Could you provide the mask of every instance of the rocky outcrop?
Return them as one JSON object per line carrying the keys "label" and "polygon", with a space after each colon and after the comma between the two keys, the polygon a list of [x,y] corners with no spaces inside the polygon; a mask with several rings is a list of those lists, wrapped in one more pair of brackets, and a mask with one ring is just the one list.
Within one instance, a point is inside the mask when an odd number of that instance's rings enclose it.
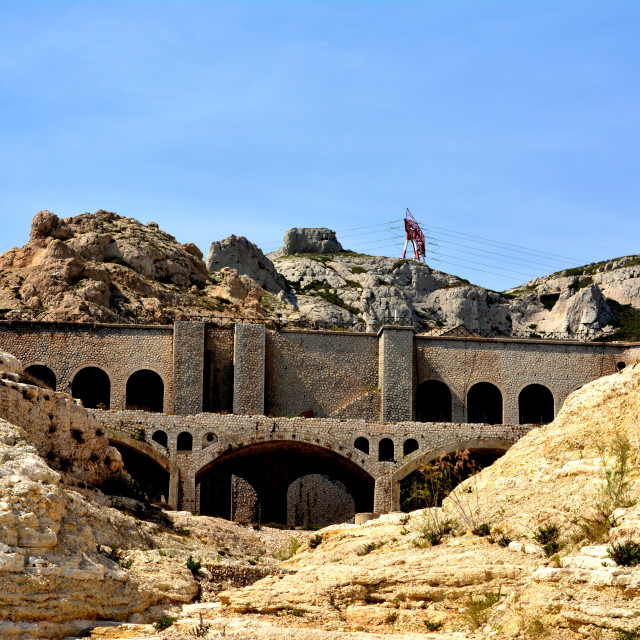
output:
{"label": "rocky outcrop", "polygon": [[22,363],[14,356],[6,352],[0,350],[0,373],[20,374],[23,370]]}
{"label": "rocky outcrop", "polygon": [[[234,300],[221,295],[226,283],[224,273],[215,278],[209,277],[199,249],[192,242],[182,245],[152,222],[144,225],[133,219],[101,210],[93,214],[84,214],[71,218],[60,219],[50,211],[42,211],[33,218],[30,241],[25,247],[12,249],[0,256],[0,312],[5,318],[24,319],[115,322],[126,322],[133,318],[155,323],[167,323],[191,317],[230,315],[250,316],[253,309],[264,315],[264,309],[252,303],[246,310],[240,300]],[[259,294],[259,285],[253,282],[252,287]]]}
{"label": "rocky outcrop", "polygon": [[270,259],[266,257],[258,247],[244,237],[239,237],[232,235],[223,240],[212,243],[206,260],[206,266],[209,271],[220,271],[224,268],[231,268],[237,271],[239,275],[245,275],[257,282],[260,287],[272,293],[277,293],[287,288]]}
{"label": "rocky outcrop", "polygon": [[284,255],[291,255],[301,253],[311,253],[326,254],[337,253],[343,251],[342,245],[337,240],[335,231],[325,228],[291,228],[285,234],[284,241],[284,245],[281,250]]}

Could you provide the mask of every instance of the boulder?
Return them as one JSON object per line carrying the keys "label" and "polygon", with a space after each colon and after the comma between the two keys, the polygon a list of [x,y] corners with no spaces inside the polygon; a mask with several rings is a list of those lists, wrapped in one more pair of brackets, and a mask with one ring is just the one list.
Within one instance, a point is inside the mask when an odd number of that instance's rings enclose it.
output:
{"label": "boulder", "polygon": [[337,253],[343,251],[343,248],[336,238],[336,232],[327,228],[292,228],[285,233],[283,253],[286,255],[292,255],[298,253]]}
{"label": "boulder", "polygon": [[6,352],[0,350],[0,372],[19,374],[22,372],[23,368],[22,363],[14,356]]}
{"label": "boulder", "polygon": [[227,238],[212,243],[206,261],[208,271],[219,271],[227,267],[235,270],[241,275],[245,275],[257,281],[260,286],[268,291],[276,293],[287,289],[286,285],[273,264],[254,243],[250,242],[247,238],[232,235]]}

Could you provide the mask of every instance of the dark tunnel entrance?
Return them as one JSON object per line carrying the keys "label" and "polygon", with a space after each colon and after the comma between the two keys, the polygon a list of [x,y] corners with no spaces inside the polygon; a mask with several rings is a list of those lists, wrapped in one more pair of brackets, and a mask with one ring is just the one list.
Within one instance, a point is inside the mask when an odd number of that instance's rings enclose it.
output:
{"label": "dark tunnel entrance", "polygon": [[[249,445],[238,449],[226,451],[197,475],[196,482],[200,489],[200,514],[238,520],[238,513],[244,514],[243,519],[258,519],[263,523],[274,523],[287,524],[290,514],[304,512],[307,516],[299,516],[309,521],[294,524],[319,524],[312,521],[325,516],[313,516],[321,510],[344,514],[344,508],[331,502],[338,500],[352,500],[350,508],[356,512],[373,511],[374,479],[353,462],[331,451],[317,446],[291,441],[277,441]],[[315,508],[309,504],[319,496],[325,496],[325,504],[320,500]],[[300,505],[291,505],[292,497],[304,504]],[[340,489],[332,492],[325,489],[332,486]],[[298,482],[290,492],[290,487],[302,478],[304,482]],[[316,484],[309,492],[310,483]]]}
{"label": "dark tunnel entrance", "polygon": [[42,365],[31,365],[25,369],[25,372],[47,385],[51,390],[55,391],[57,384],[56,377],[53,371],[49,367]]}
{"label": "dark tunnel entrance", "polygon": [[554,400],[552,392],[545,386],[538,384],[531,384],[524,388],[519,395],[519,420],[520,424],[540,424],[552,422],[554,418]]}
{"label": "dark tunnel entrance", "polygon": [[110,441],[110,444],[120,452],[126,470],[132,478],[136,481],[140,488],[148,497],[152,501],[161,502],[163,497],[166,502],[169,497],[169,483],[170,473],[154,460],[130,447],[121,443]]}
{"label": "dark tunnel entrance", "polygon": [[503,420],[503,402],[502,395],[498,387],[488,382],[481,382],[472,386],[467,395],[467,419],[469,423],[478,423],[501,424]]}
{"label": "dark tunnel entrance", "polygon": [[452,418],[452,398],[450,388],[444,383],[437,380],[427,380],[419,385],[416,391],[415,402],[416,416],[416,420],[422,422],[451,422]]}
{"label": "dark tunnel entrance", "polygon": [[139,370],[132,374],[127,381],[126,390],[126,408],[139,409],[155,412],[162,412],[164,401],[164,384],[160,375],[153,371],[149,370]]}
{"label": "dark tunnel entrance", "polygon": [[108,409],[110,405],[110,380],[108,374],[98,367],[88,367],[79,371],[75,376],[72,383],[72,396],[81,400],[86,408],[97,408]]}
{"label": "dark tunnel entrance", "polygon": [[[461,482],[470,476],[491,465],[504,454],[505,450],[489,449],[479,449],[466,452],[456,452],[427,462],[420,468],[405,476],[400,482],[400,506],[402,511],[407,512],[428,507],[440,506],[444,497]],[[426,468],[430,466],[434,471],[434,475]],[[438,467],[442,468],[442,476],[438,472]]]}

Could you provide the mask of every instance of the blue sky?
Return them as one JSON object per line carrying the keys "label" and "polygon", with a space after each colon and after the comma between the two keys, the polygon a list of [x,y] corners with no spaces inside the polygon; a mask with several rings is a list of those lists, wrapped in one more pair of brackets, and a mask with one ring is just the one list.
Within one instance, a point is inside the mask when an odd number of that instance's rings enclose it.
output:
{"label": "blue sky", "polygon": [[[399,255],[386,222],[401,219],[407,206],[430,230],[436,244],[426,262],[494,289],[503,289],[562,267],[638,252],[640,124],[640,2],[492,2],[486,1],[162,2],[45,2],[4,0],[0,5],[0,252],[26,243],[31,217],[44,208],[66,217],[102,208],[159,225],[183,242],[194,241],[206,253],[209,243],[235,232],[273,251],[288,227],[325,226],[337,229],[345,247],[381,255]],[[473,242],[475,236],[532,250],[530,254],[503,251],[504,246]]]}

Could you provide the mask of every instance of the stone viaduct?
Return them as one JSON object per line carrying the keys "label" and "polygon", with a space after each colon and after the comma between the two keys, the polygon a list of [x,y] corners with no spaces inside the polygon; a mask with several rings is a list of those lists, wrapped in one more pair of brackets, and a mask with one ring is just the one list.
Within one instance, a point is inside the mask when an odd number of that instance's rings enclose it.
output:
{"label": "stone viaduct", "polygon": [[175,507],[238,520],[324,524],[351,519],[355,512],[407,509],[410,484],[421,464],[444,453],[467,448],[485,464],[502,454],[534,425],[551,421],[570,393],[591,380],[616,371],[640,358],[640,345],[527,339],[417,336],[411,327],[384,325],[377,334],[294,329],[270,330],[262,324],[237,324],[231,328],[220,328],[200,322],[176,322],[174,326],[11,322],[0,322],[0,348],[19,356],[29,373],[81,399],[108,431],[111,442],[120,450],[128,470],[152,496],[161,496]]}

